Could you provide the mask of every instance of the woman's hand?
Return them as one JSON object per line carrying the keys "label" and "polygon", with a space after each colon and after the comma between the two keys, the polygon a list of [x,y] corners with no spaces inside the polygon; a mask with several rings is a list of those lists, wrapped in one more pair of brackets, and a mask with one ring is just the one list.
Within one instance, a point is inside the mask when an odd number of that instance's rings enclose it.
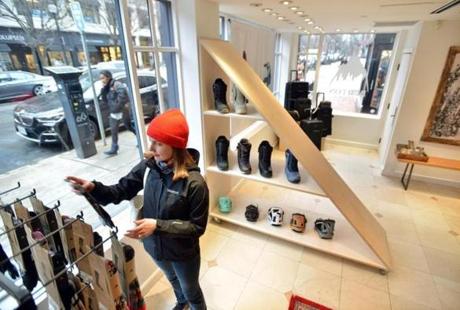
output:
{"label": "woman's hand", "polygon": [[84,192],[90,192],[95,188],[95,184],[92,182],[79,178],[72,176],[68,176],[64,179],[72,186],[73,193],[74,192],[81,195],[83,191]]}
{"label": "woman's hand", "polygon": [[135,228],[131,229],[126,232],[125,236],[136,239],[141,239],[149,236],[155,231],[157,222],[156,219],[140,219],[142,220],[137,220],[133,222],[137,225]]}

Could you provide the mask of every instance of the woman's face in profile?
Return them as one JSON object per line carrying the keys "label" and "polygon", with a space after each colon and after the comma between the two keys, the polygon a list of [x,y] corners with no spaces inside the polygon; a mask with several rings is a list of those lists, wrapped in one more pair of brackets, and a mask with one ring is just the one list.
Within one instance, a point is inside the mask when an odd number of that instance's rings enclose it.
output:
{"label": "woman's face in profile", "polygon": [[154,157],[156,161],[163,161],[168,162],[172,157],[173,152],[173,148],[170,146],[166,144],[160,142],[153,139],[150,139],[151,143],[150,147],[150,151],[152,152]]}

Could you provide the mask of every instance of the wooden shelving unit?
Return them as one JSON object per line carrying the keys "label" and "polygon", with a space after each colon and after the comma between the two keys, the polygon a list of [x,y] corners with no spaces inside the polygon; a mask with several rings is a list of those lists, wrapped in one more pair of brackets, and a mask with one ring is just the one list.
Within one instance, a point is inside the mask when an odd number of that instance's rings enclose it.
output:
{"label": "wooden shelving unit", "polygon": [[[392,266],[385,232],[377,221],[341,178],[334,169],[280,104],[252,69],[229,43],[221,40],[201,39],[200,44],[201,80],[203,99],[202,107],[203,115],[205,176],[210,190],[211,216],[216,219],[229,222],[314,249],[368,265],[379,269],[384,273]],[[239,115],[234,113],[222,114],[215,111],[213,99],[212,86],[216,78],[222,78],[227,85],[227,98],[233,112],[230,100],[231,86],[234,82],[250,101],[248,115]],[[260,175],[258,169],[258,146],[262,140],[267,140],[275,147],[272,157],[273,178],[265,178]],[[301,184],[288,183],[284,173],[285,160],[284,149],[277,149],[280,140],[293,152],[298,160],[301,173]],[[244,175],[239,171],[236,159],[236,146],[239,140],[244,137],[252,143],[251,156],[252,174]],[[215,141],[220,134],[226,136],[230,141],[229,160],[231,168],[227,171],[221,171],[216,167],[215,150]],[[312,227],[316,218],[332,218],[337,221],[333,240],[321,240]],[[273,227],[267,222],[266,215],[268,208],[274,206],[282,207],[285,211],[285,218],[283,227]],[[292,212],[304,213],[308,220],[306,233],[295,233],[288,227]],[[258,203],[260,211],[260,219],[255,223],[249,223],[244,216],[245,207],[252,203]],[[233,211],[227,215],[218,212],[217,203],[219,196],[229,196],[233,203]]]}

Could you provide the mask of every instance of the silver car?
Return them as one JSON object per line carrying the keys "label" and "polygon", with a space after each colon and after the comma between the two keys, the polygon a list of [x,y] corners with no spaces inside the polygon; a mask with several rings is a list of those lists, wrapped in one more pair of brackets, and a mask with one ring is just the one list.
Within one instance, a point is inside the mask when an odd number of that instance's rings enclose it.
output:
{"label": "silver car", "polygon": [[0,103],[4,102],[21,101],[31,97],[40,95],[57,90],[57,86],[53,77],[49,76],[45,76],[23,71],[7,71],[5,72],[0,72]]}

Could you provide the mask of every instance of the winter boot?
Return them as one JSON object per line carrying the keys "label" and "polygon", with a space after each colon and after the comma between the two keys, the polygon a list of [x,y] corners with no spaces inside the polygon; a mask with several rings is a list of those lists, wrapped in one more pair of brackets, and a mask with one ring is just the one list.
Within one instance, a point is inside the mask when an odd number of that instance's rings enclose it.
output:
{"label": "winter boot", "polygon": [[232,89],[232,96],[235,113],[240,114],[247,114],[247,105],[248,101],[241,91],[233,84]]}
{"label": "winter boot", "polygon": [[221,113],[229,113],[229,109],[226,98],[227,86],[223,80],[219,78],[217,79],[216,79],[213,85],[213,89],[215,105],[217,111]]}
{"label": "winter boot", "polygon": [[104,152],[105,155],[110,155],[108,156],[117,155],[118,149],[119,151],[119,146],[116,144],[112,144],[111,149],[107,151]]}
{"label": "winter boot", "polygon": [[216,146],[216,158],[217,166],[220,170],[224,171],[228,170],[229,167],[228,156],[229,140],[224,136],[219,136],[215,142]]}
{"label": "winter boot", "polygon": [[287,110],[287,111],[290,115],[296,122],[300,121],[300,115],[298,111],[294,110]]}
{"label": "winter boot", "polygon": [[294,183],[299,183],[300,181],[300,176],[298,168],[298,162],[294,155],[292,154],[290,150],[286,150],[285,154],[286,160],[285,173],[287,178],[289,182]]}
{"label": "winter boot", "polygon": [[259,154],[259,165],[258,163],[260,173],[263,177],[270,178],[272,177],[271,156],[273,149],[273,148],[269,143],[269,142],[265,140],[260,143],[258,150]]}
{"label": "winter boot", "polygon": [[248,140],[243,138],[239,143],[237,147],[237,154],[239,169],[245,174],[251,174],[250,155],[251,145]]}

